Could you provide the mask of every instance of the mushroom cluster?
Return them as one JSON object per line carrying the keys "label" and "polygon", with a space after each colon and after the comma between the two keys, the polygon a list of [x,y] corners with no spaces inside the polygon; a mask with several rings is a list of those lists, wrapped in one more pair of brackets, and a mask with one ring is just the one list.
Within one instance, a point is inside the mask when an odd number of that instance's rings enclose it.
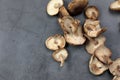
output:
{"label": "mushroom cluster", "polygon": [[[60,25],[60,26],[64,33],[63,36],[61,34],[57,34],[49,37],[46,41],[45,43],[47,48],[54,51],[52,55],[53,59],[58,62],[60,62],[60,64],[61,68],[64,64],[68,56],[68,52],[65,48],[66,43],[70,44],[71,45],[82,45],[86,42],[85,48],[86,50],[91,56],[89,63],[89,69],[91,73],[95,75],[99,75],[103,74],[106,70],[109,70],[111,74],[113,74],[114,77],[113,80],[120,80],[120,58],[119,58],[114,61],[111,58],[112,53],[110,49],[109,48],[105,46],[106,38],[106,37],[101,34],[106,31],[106,28],[102,27],[101,26],[100,22],[98,19],[100,14],[98,8],[95,6],[87,6],[88,4],[88,0],[73,0],[68,4],[68,8],[67,9],[64,7],[64,3],[63,0],[50,0],[47,6],[47,13],[51,16],[57,15],[58,13],[58,21]],[[85,10],[85,12],[84,12],[87,19],[85,21],[83,27],[82,26],[80,23],[80,20],[73,18],[72,15],[76,15],[80,14],[80,13]],[[111,4],[110,7],[111,10],[120,11],[120,0],[117,0]]]}

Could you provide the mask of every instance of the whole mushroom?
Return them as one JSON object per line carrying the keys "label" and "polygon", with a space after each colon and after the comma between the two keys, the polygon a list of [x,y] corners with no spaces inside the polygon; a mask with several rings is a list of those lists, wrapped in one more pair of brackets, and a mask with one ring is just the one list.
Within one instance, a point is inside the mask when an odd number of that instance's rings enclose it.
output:
{"label": "whole mushroom", "polygon": [[97,49],[96,49],[94,54],[95,54],[96,57],[102,62],[109,65],[110,63],[111,65],[111,59],[110,58],[112,54],[111,50],[104,45],[99,46]]}
{"label": "whole mushroom", "polygon": [[110,4],[110,9],[114,11],[120,11],[120,0],[117,0],[113,2]]}
{"label": "whole mushroom", "polygon": [[100,23],[100,21],[99,20],[95,20],[87,19],[84,24],[84,30],[86,34],[90,37],[97,37],[102,33],[106,31],[106,28],[101,28]]}
{"label": "whole mushroom", "polygon": [[97,7],[95,6],[88,6],[85,11],[85,14],[88,19],[93,19],[94,20],[98,19],[99,15],[99,11]]}
{"label": "whole mushroom", "polygon": [[47,6],[47,13],[51,16],[57,15],[59,12],[60,7],[63,6],[64,2],[63,4],[63,0],[50,0]]}
{"label": "whole mushroom", "polygon": [[109,67],[109,71],[115,76],[119,76],[120,78],[120,58],[119,58],[114,61],[113,62]]}
{"label": "whole mushroom", "polygon": [[66,42],[63,36],[59,34],[58,34],[51,36],[47,39],[45,43],[47,48],[51,50],[55,50],[60,49],[65,47]]}
{"label": "whole mushroom", "polygon": [[108,66],[99,61],[93,54],[92,56],[89,63],[89,68],[91,73],[95,75],[100,75],[105,72],[108,68]]}
{"label": "whole mushroom", "polygon": [[72,0],[68,5],[68,11],[69,11],[71,15],[77,15],[81,13],[82,13],[82,12],[87,5],[88,4],[88,0]]}
{"label": "whole mushroom", "polygon": [[86,35],[86,36],[89,40],[85,47],[85,48],[89,54],[93,55],[96,49],[100,46],[105,44],[106,38],[102,35],[99,36],[95,38],[91,38]]}
{"label": "whole mushroom", "polygon": [[60,67],[63,67],[64,63],[68,56],[68,53],[66,49],[58,49],[60,50],[56,50],[52,55],[53,59],[58,62],[60,62]]}
{"label": "whole mushroom", "polygon": [[60,25],[61,25],[61,27],[64,32],[64,36],[67,43],[74,45],[80,45],[85,44],[83,43],[87,40],[86,39],[83,35],[82,28],[80,25],[80,21],[71,17],[72,16],[64,16],[63,18],[59,18],[58,20]]}

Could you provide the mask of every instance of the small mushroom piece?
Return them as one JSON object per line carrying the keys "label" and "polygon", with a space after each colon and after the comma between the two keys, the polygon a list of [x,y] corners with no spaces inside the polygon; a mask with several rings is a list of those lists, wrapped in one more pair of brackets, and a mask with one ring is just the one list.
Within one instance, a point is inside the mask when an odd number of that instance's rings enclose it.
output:
{"label": "small mushroom piece", "polygon": [[51,50],[56,50],[62,48],[64,48],[66,43],[66,42],[63,36],[59,34],[57,34],[52,36],[51,36],[47,39],[45,43],[47,48]]}
{"label": "small mushroom piece", "polygon": [[68,53],[66,49],[60,49],[56,51],[52,54],[53,59],[58,62],[60,62],[60,67],[63,67],[64,63],[68,56]]}
{"label": "small mushroom piece", "polygon": [[95,75],[100,75],[104,73],[108,68],[108,66],[99,61],[93,54],[92,56],[89,63],[89,68],[91,73]]}
{"label": "small mushroom piece", "polygon": [[97,7],[95,6],[88,6],[85,11],[85,14],[88,19],[93,19],[94,20],[98,19],[99,15],[99,11]]}
{"label": "small mushroom piece", "polygon": [[61,27],[64,32],[64,36],[67,43],[74,45],[80,45],[85,44],[83,43],[87,40],[86,39],[83,35],[82,28],[80,25],[80,21],[71,17],[72,16],[64,16],[63,18],[59,18],[58,20],[60,25],[61,25]]}
{"label": "small mushroom piece", "polygon": [[106,31],[106,28],[101,28],[99,20],[95,20],[87,19],[84,24],[84,30],[86,34],[90,37],[96,37],[100,35],[102,33]]}
{"label": "small mushroom piece", "polygon": [[118,76],[116,76],[112,79],[115,80],[120,80],[120,77]]}
{"label": "small mushroom piece", "polygon": [[97,58],[102,62],[106,64],[109,64],[110,58],[112,54],[111,50],[103,45],[99,46],[95,51],[95,53],[94,53]]}
{"label": "small mushroom piece", "polygon": [[119,58],[114,61],[113,62],[109,67],[109,71],[115,76],[119,76],[120,78],[120,58]]}
{"label": "small mushroom piece", "polygon": [[120,0],[116,0],[116,1],[110,4],[110,9],[114,11],[120,11]]}
{"label": "small mushroom piece", "polygon": [[106,38],[102,35],[99,36],[95,38],[94,39],[89,37],[86,35],[89,40],[89,41],[86,45],[85,47],[88,53],[92,55],[93,55],[96,49],[100,46],[105,44]]}
{"label": "small mushroom piece", "polygon": [[62,5],[63,7],[64,2],[63,4],[63,0],[50,0],[47,6],[47,13],[51,16],[57,15],[59,13],[59,9]]}
{"label": "small mushroom piece", "polygon": [[68,11],[69,11],[71,15],[77,15],[81,13],[82,13],[82,12],[84,9],[88,4],[88,0],[71,0],[73,1],[69,3],[68,6]]}

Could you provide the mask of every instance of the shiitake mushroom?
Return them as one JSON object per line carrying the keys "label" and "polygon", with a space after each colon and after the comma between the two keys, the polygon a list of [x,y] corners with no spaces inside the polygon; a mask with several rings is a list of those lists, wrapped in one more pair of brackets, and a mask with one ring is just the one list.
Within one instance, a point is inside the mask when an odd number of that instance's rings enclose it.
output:
{"label": "shiitake mushroom", "polygon": [[90,37],[97,37],[102,33],[106,31],[106,28],[101,28],[100,23],[100,22],[101,21],[97,20],[86,19],[85,23],[84,24],[84,30],[86,34]]}
{"label": "shiitake mushroom", "polygon": [[66,42],[63,36],[59,34],[58,34],[51,36],[47,39],[45,43],[47,48],[51,50],[55,50],[60,49],[65,47]]}
{"label": "shiitake mushroom", "polygon": [[88,19],[90,19],[94,20],[98,19],[99,15],[99,11],[97,7],[95,6],[88,6],[85,11],[85,14]]}
{"label": "shiitake mushroom", "polygon": [[66,49],[59,49],[55,51],[52,55],[53,59],[58,62],[60,62],[60,67],[63,67],[64,63],[68,56],[68,53]]}
{"label": "shiitake mushroom", "polygon": [[120,78],[120,58],[119,58],[114,61],[113,62],[109,67],[109,71],[115,76],[119,76]]}
{"label": "shiitake mushroom", "polygon": [[80,45],[85,44],[83,43],[87,40],[86,39],[83,35],[82,28],[80,24],[80,21],[79,20],[72,18],[74,17],[68,16],[64,16],[63,18],[59,18],[58,20],[60,25],[61,25],[62,31],[63,29],[65,39],[67,43],[74,45]]}
{"label": "shiitake mushroom", "polygon": [[104,64],[100,61],[93,55],[92,54],[89,64],[89,68],[91,73],[95,75],[99,75],[103,74],[107,69],[108,71],[108,66]]}

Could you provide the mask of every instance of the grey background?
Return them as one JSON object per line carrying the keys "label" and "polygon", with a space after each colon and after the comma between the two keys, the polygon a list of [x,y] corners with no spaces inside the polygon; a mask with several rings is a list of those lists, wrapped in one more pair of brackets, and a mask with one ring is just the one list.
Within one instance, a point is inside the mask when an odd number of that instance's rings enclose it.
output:
{"label": "grey background", "polygon": [[[49,0],[0,0],[0,80],[89,80],[112,80],[112,76],[111,75],[108,71],[103,74],[104,75],[99,76],[95,76],[90,73],[88,67],[88,62],[90,58],[90,55],[85,51],[84,46],[73,46],[69,45],[68,44],[67,49],[69,53],[69,57],[66,62],[63,68],[60,68],[58,63],[54,61],[51,57],[51,55],[53,51],[48,50],[45,46],[44,43],[47,38],[51,35],[58,33],[62,34],[63,33],[57,21],[57,17],[51,17],[46,14],[46,6]],[[89,0],[89,4],[91,5],[95,5],[99,8],[100,12],[101,13],[99,18],[101,22],[101,25],[106,27],[109,29],[104,34],[107,38],[107,40],[106,45],[111,49],[113,53],[112,58],[113,60],[119,57],[120,57],[120,13],[111,11],[109,11],[108,7],[110,3],[111,2],[115,0]],[[84,18],[83,14],[76,17],[81,20],[81,24],[83,24],[84,20]],[[70,1],[71,0],[65,0],[65,5],[67,5]]]}

